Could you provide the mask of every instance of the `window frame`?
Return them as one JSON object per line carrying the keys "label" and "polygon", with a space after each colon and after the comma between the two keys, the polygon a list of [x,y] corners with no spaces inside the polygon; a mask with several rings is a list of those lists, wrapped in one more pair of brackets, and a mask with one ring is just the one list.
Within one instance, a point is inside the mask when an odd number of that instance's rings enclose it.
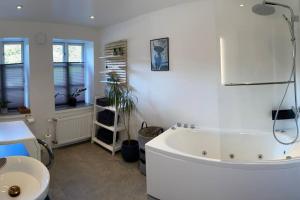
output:
{"label": "window frame", "polygon": [[[71,87],[72,87],[69,74],[70,74],[70,64],[82,64],[85,72],[85,45],[84,43],[76,42],[65,42],[61,41],[57,42],[53,41],[55,42],[52,42],[52,56],[53,54],[53,46],[55,45],[59,45],[63,46],[63,62],[54,62],[54,58],[52,59],[53,65],[53,70],[54,70],[55,64],[66,64],[66,87],[66,102],[62,103],[56,103],[56,99],[54,99],[56,108],[58,107],[67,106],[68,104],[68,98],[71,94]],[[81,54],[82,62],[69,62],[69,49],[68,47],[73,45],[74,46],[81,46],[82,50]],[[78,101],[76,102],[80,104],[84,104],[86,103],[85,100],[80,100],[82,101]],[[83,87],[87,87],[85,85],[85,79],[83,82]],[[57,87],[54,82],[54,89]],[[53,77],[54,75],[54,71],[53,72]]]}
{"label": "window frame", "polygon": [[[23,90],[23,97],[24,107],[26,100],[25,88],[26,86],[25,81],[26,77],[25,68],[25,45],[23,40],[11,40],[13,41],[7,40],[0,40],[0,78],[1,84],[0,88],[1,92],[1,99],[6,100],[7,100],[7,95],[6,90],[7,92],[7,87],[5,87],[5,81],[6,77],[4,76],[3,69],[5,69],[1,66],[14,65],[21,65],[23,70],[23,87],[21,88],[15,88],[16,90],[19,89]],[[17,63],[5,64],[5,55],[4,46],[7,44],[21,44],[21,63]],[[17,110],[18,107],[12,107],[7,109],[14,111]]]}

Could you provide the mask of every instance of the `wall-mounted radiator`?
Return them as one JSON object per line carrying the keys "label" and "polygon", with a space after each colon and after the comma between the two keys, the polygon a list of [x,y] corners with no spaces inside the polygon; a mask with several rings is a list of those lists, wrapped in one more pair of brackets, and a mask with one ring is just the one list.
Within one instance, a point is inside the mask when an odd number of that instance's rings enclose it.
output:
{"label": "wall-mounted radiator", "polygon": [[57,145],[54,146],[60,146],[69,144],[74,143],[85,140],[91,137],[92,127],[92,113],[85,113],[87,114],[83,114],[74,116],[60,117],[54,118],[55,124],[56,124],[54,133],[54,137],[53,139]]}

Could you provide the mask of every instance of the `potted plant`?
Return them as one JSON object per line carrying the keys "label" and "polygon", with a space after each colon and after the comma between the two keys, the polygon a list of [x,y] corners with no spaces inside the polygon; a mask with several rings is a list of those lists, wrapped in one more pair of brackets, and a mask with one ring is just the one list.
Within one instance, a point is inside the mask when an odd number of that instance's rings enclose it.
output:
{"label": "potted plant", "polygon": [[72,107],[76,107],[77,105],[77,97],[82,94],[82,92],[86,91],[86,88],[79,88],[69,97],[68,101],[68,105]]}
{"label": "potted plant", "polygon": [[[138,161],[139,157],[139,144],[137,140],[133,140],[130,135],[130,120],[132,112],[135,108],[135,102],[136,98],[132,95],[132,91],[130,89],[126,88],[123,91],[121,101],[121,109],[124,114],[125,114],[127,122],[127,126],[126,130],[127,136],[127,140],[123,141],[121,151],[123,157],[125,161],[132,162]],[[126,123],[124,123],[125,125],[126,127]]]}
{"label": "potted plant", "polygon": [[1,100],[0,103],[1,114],[7,114],[8,112],[8,105],[10,102],[5,100]]}
{"label": "potted plant", "polygon": [[115,106],[117,110],[123,112],[125,116],[124,119],[124,124],[126,128],[127,140],[122,141],[121,153],[124,160],[128,162],[133,162],[138,161],[139,157],[139,145],[137,140],[133,140],[131,137],[130,132],[130,120],[132,112],[135,108],[135,103],[137,99],[132,93],[132,91],[128,87],[123,85],[119,83],[119,79],[117,74],[113,73],[109,73],[109,83],[110,89],[109,87],[108,97],[110,104]]}

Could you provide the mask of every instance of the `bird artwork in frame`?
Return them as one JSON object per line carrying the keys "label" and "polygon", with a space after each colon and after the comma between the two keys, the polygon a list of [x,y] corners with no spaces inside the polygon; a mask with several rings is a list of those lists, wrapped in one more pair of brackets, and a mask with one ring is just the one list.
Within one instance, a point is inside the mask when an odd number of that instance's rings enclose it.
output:
{"label": "bird artwork in frame", "polygon": [[151,70],[154,71],[169,71],[169,38],[161,38],[159,39],[155,39],[150,41],[151,63]]}

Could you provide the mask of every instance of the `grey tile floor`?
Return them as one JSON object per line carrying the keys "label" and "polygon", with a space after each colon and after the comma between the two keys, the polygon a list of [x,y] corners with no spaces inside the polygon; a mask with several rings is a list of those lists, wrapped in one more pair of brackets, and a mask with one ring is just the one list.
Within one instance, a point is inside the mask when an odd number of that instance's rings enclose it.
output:
{"label": "grey tile floor", "polygon": [[124,162],[119,154],[113,157],[111,154],[95,144],[85,143],[80,144],[58,149],[55,150],[55,160],[50,170],[51,178],[49,195],[51,200],[147,200],[146,189],[146,178],[138,171],[138,163],[128,163]]}

